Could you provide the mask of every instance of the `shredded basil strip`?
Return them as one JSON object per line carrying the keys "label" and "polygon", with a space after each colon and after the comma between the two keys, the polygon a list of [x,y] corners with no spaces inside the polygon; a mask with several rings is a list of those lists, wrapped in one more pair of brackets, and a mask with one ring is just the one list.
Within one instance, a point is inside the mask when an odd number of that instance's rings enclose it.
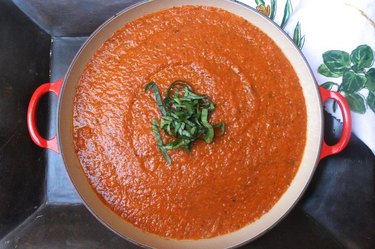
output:
{"label": "shredded basil strip", "polygon": [[[216,107],[207,96],[194,93],[192,88],[186,81],[177,80],[171,84],[167,90],[163,101],[159,90],[155,82],[151,82],[145,86],[145,91],[152,90],[156,101],[162,115],[160,124],[154,119],[152,122],[152,128],[158,147],[169,165],[171,163],[171,159],[166,151],[181,148],[189,153],[196,140],[202,139],[207,143],[211,143],[215,135],[215,129],[220,128],[223,135],[225,131],[225,125],[223,121],[213,125],[209,123],[209,118]],[[165,135],[170,137],[170,143],[164,144],[159,128],[164,131]]]}
{"label": "shredded basil strip", "polygon": [[164,144],[161,138],[160,132],[159,131],[158,122],[154,119],[153,118],[152,125],[152,129],[154,133],[154,135],[156,139],[157,145],[159,149],[164,157],[168,164],[171,164],[171,159],[169,155],[167,153],[165,147],[164,149]]}
{"label": "shredded basil strip", "polygon": [[213,139],[214,135],[214,131],[213,127],[209,124],[208,119],[208,109],[203,109],[202,111],[201,120],[202,124],[207,128],[207,131],[205,136],[204,139],[207,143],[211,143]]}
{"label": "shredded basil strip", "polygon": [[225,126],[224,122],[220,122],[220,123],[213,125],[213,127],[214,129],[219,128],[221,129],[221,135],[224,134],[225,130]]}
{"label": "shredded basil strip", "polygon": [[159,90],[155,82],[150,82],[150,83],[146,85],[145,89],[145,93],[146,92],[151,89],[153,90],[155,97],[155,99],[160,110],[163,115],[167,114],[166,113],[166,111],[162,102],[161,95]]}

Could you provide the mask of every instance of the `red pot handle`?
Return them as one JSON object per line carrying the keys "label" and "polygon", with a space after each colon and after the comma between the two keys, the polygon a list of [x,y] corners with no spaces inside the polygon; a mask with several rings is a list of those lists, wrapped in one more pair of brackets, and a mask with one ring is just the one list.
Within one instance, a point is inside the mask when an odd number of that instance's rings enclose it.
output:
{"label": "red pot handle", "polygon": [[36,89],[31,98],[28,106],[27,115],[27,124],[30,136],[34,143],[39,146],[43,148],[50,149],[58,153],[59,153],[57,138],[56,134],[52,139],[46,139],[42,137],[39,133],[37,129],[36,122],[36,114],[39,102],[42,96],[48,92],[52,92],[59,96],[61,87],[64,79],[62,79],[52,83],[47,83],[43,84]]}
{"label": "red pot handle", "polygon": [[321,87],[319,88],[323,105],[328,99],[332,99],[336,100],[341,110],[342,115],[343,119],[343,127],[341,137],[336,144],[331,146],[326,144],[326,143],[323,139],[323,143],[319,160],[320,160],[330,155],[338,153],[344,149],[347,145],[351,137],[352,123],[351,117],[350,108],[345,98],[340,93],[332,91],[327,90]]}

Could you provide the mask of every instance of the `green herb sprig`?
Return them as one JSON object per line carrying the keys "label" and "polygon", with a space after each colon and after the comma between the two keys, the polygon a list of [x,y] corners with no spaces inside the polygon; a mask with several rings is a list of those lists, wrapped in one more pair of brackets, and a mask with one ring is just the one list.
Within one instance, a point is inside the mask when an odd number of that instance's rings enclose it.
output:
{"label": "green herb sprig", "polygon": [[[194,93],[192,88],[186,81],[177,80],[170,85],[166,92],[164,100],[163,101],[159,90],[155,82],[148,83],[145,88],[145,92],[152,90],[157,104],[162,116],[159,124],[157,120],[153,119],[152,124],[152,128],[158,147],[168,164],[171,164],[171,159],[167,152],[169,150],[177,149],[181,148],[188,152],[192,149],[193,144],[199,139],[203,139],[207,143],[211,143],[215,135],[215,129],[220,127],[222,135],[225,131],[225,124],[221,122],[214,125],[210,124],[209,119],[215,108],[214,104],[207,95],[202,95]],[[164,131],[165,134],[171,138],[171,142],[164,143],[161,136],[160,129]]]}
{"label": "green herb sprig", "polygon": [[[336,90],[344,95],[352,111],[362,114],[366,113],[367,107],[369,107],[375,113],[375,68],[371,68],[374,62],[374,54],[371,47],[365,44],[357,47],[350,54],[344,51],[338,50],[332,50],[326,51],[323,55],[323,64],[319,65],[318,72],[326,77],[337,78],[342,78],[341,83],[337,83],[332,81],[327,81],[320,86],[329,90]],[[368,95],[366,99],[359,91],[363,89],[368,89]],[[333,111],[335,112],[337,108],[337,103],[333,101]]]}

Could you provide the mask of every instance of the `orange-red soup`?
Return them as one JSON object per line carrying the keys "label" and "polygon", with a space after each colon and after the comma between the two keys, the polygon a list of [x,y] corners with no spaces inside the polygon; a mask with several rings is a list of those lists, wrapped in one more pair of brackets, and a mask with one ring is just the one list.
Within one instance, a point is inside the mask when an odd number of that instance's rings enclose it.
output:
{"label": "orange-red soup", "polygon": [[[297,171],[304,151],[306,132],[306,112],[303,94],[298,78],[291,65],[277,45],[266,35],[244,19],[223,10],[211,7],[193,6],[181,6],[150,14],[128,23],[103,44],[87,65],[80,79],[74,100],[73,129],[76,153],[92,187],[105,204],[124,219],[144,231],[175,239],[195,239],[208,238],[232,232],[251,223],[270,210],[287,189]],[[151,81],[155,81],[163,94],[168,86],[175,80],[184,80],[190,83],[196,92],[208,95],[217,106],[210,120],[211,123],[226,122],[225,135],[215,137],[213,143],[207,145],[203,140],[196,143],[189,155],[183,150],[168,151],[173,163],[169,166],[158,149],[151,127],[152,118],[160,119],[161,115],[151,92],[144,93],[144,86]]]}

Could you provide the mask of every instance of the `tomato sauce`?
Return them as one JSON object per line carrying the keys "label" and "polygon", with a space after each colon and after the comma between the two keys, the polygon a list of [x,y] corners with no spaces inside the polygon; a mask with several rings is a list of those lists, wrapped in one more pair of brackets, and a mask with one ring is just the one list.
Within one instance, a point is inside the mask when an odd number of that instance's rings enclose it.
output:
{"label": "tomato sauce", "polygon": [[[73,131],[76,153],[91,185],[106,205],[128,222],[147,232],[174,239],[195,239],[208,238],[235,231],[256,220],[272,208],[286,190],[296,174],[304,151],[306,136],[306,112],[303,94],[297,76],[289,62],[277,45],[266,35],[244,19],[223,10],[211,7],[193,6],[183,6],[169,9],[144,16],[129,23],[113,34],[94,55],[84,70],[77,88],[74,102]],[[168,151],[173,163],[169,166],[158,149],[151,127],[152,119],[160,120],[161,115],[151,92],[144,93],[144,86],[151,81],[156,82],[163,95],[170,84],[176,80],[183,80],[190,83],[196,93],[207,94],[217,106],[210,120],[211,124],[224,121],[226,128],[225,134],[215,137],[211,145],[199,140],[188,155],[184,150]]]}

